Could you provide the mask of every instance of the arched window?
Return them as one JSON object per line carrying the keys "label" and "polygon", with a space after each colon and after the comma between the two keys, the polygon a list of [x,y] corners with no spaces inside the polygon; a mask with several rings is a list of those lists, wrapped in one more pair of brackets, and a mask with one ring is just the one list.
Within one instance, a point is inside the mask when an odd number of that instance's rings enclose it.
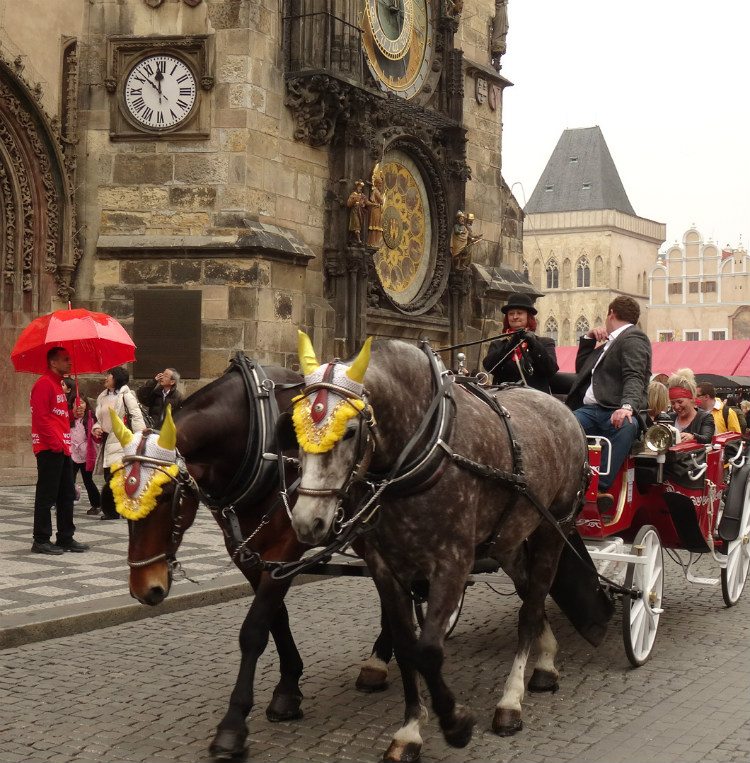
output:
{"label": "arched window", "polygon": [[527,262],[524,258],[524,260],[522,260],[522,270],[523,274],[527,281],[528,279],[529,281],[529,274],[530,276],[529,267]]}
{"label": "arched window", "polygon": [[642,274],[643,292],[643,293],[648,294],[649,289],[648,288],[648,282],[647,277],[645,269]]}
{"label": "arched window", "polygon": [[548,262],[546,268],[546,288],[551,289],[559,288],[559,272],[557,263],[555,259],[551,258]]}
{"label": "arched window", "polygon": [[623,264],[621,256],[619,254],[616,262],[615,275],[615,288],[622,291],[623,285]]}
{"label": "arched window", "polygon": [[604,322],[602,318],[599,316],[597,316],[594,324],[596,326],[604,326]]}
{"label": "arched window", "polygon": [[637,278],[637,293],[642,293],[642,278],[640,273],[638,273]]}
{"label": "arched window", "polygon": [[590,325],[588,321],[584,316],[580,316],[576,322],[575,329],[575,335],[576,341],[583,335],[587,333],[590,329]]}
{"label": "arched window", "polygon": [[560,343],[563,345],[567,345],[571,343],[570,334],[570,321],[566,318],[563,322],[562,327],[562,331],[560,335]]}
{"label": "arched window", "polygon": [[565,258],[563,262],[562,275],[562,289],[571,289],[571,263],[569,259]]}
{"label": "arched window", "polygon": [[545,323],[545,335],[553,339],[557,344],[558,338],[558,323],[554,317],[549,317]]}
{"label": "arched window", "polygon": [[532,277],[532,283],[536,286],[540,288],[542,287],[541,278],[541,261],[537,258],[534,262],[533,266]]}
{"label": "arched window", "polygon": [[595,262],[595,280],[594,284],[596,287],[600,287],[604,286],[604,264],[603,260],[601,256],[597,256]]}
{"label": "arched window", "polygon": [[589,261],[587,257],[583,256],[577,261],[576,268],[576,282],[577,288],[591,287],[591,274]]}

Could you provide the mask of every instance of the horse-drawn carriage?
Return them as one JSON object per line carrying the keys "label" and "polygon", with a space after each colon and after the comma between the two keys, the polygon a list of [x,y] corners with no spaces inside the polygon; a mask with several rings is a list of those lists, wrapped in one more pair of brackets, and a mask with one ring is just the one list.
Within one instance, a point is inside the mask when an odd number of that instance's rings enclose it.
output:
{"label": "horse-drawn carriage", "polygon": [[[676,430],[667,423],[657,423],[646,431],[619,471],[611,488],[616,503],[608,513],[599,512],[596,499],[600,474],[606,473],[610,465],[602,462],[602,454],[609,451],[604,437],[589,437],[589,459],[593,473],[583,508],[576,520],[577,529],[601,571],[612,566],[624,573],[624,587],[634,593],[624,595],[622,629],[626,653],[633,666],[640,666],[650,657],[663,607],[663,548],[681,566],[688,581],[712,587],[720,582],[724,601],[728,607],[737,603],[744,587],[750,565],[750,465],[747,458],[747,443],[736,433],[719,434],[709,446],[694,442],[677,444]],[[696,577],[693,568],[702,555],[708,555],[716,565],[718,577]]]}
{"label": "horse-drawn carriage", "polygon": [[[375,681],[363,672],[357,685],[382,686],[393,651],[401,667],[407,713],[387,752],[386,760],[414,760],[419,754],[424,711],[416,687],[416,671],[425,677],[445,739],[457,748],[468,743],[474,721],[470,712],[455,701],[441,674],[443,638],[458,616],[468,576],[502,566],[522,598],[518,651],[492,725],[503,736],[520,730],[525,666],[532,647],[539,653],[528,689],[554,692],[559,678],[553,661],[558,647],[543,610],[549,592],[578,629],[592,644],[602,640],[615,591],[625,594],[625,644],[632,663],[640,664],[650,655],[660,614],[663,582],[661,544],[693,554],[709,551],[722,569],[722,587],[728,604],[737,602],[746,578],[750,556],[750,468],[741,449],[727,464],[724,453],[734,436],[719,437],[711,448],[672,445],[670,429],[651,431],[644,452],[631,456],[612,487],[617,496],[614,513],[604,517],[594,503],[602,439],[589,443],[594,478],[590,484],[585,442],[573,414],[543,393],[514,388],[497,395],[464,383],[440,365],[431,349],[388,341],[369,358],[369,347],[352,362],[318,365],[308,340],[300,354],[306,380],[280,369],[265,370],[243,357],[235,361],[230,372],[189,399],[168,433],[134,435],[115,422],[127,456],[115,489],[119,511],[130,519],[130,592],[144,603],[157,604],[168,594],[182,537],[202,500],[222,527],[229,554],[257,591],[239,636],[243,657],[234,692],[210,749],[217,760],[241,755],[247,735],[245,720],[253,704],[253,675],[270,633],[278,645],[281,676],[266,714],[271,721],[300,718],[302,663],[292,638],[283,599],[305,547],[339,539],[314,556],[325,558],[330,547],[353,544],[365,558],[381,597],[383,630],[373,649]],[[272,427],[282,409],[293,405],[302,471],[301,485],[284,426]],[[624,586],[608,577],[600,587],[589,554],[601,565],[624,562]],[[272,471],[278,465],[286,511],[282,509]],[[414,602],[423,624],[418,640],[412,624]],[[473,563],[476,536],[480,535],[489,540]],[[296,505],[286,481],[299,485]],[[347,564],[350,574],[363,574],[363,566]],[[328,560],[317,570],[333,571]]]}

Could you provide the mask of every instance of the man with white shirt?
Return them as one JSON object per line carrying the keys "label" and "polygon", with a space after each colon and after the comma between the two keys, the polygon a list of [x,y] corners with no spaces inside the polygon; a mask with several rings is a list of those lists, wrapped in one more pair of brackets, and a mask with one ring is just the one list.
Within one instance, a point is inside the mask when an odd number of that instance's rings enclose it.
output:
{"label": "man with white shirt", "polygon": [[[604,327],[596,327],[580,338],[576,362],[576,377],[566,402],[588,435],[606,436],[612,444],[611,463],[609,473],[600,477],[598,500],[599,510],[606,511],[614,504],[614,498],[608,491],[628,453],[638,432],[638,424],[633,412],[647,407],[647,389],[651,371],[651,344],[647,336],[636,325],[640,315],[640,307],[634,299],[621,295],[610,303]],[[603,453],[603,464],[607,459]]]}

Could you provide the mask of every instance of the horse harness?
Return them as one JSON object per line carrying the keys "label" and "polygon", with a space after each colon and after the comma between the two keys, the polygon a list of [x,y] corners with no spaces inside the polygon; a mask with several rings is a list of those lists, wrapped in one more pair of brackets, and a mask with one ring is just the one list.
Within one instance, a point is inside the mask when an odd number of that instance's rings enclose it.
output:
{"label": "horse harness", "polygon": [[[263,455],[275,448],[275,424],[280,413],[274,394],[276,390],[290,389],[302,386],[302,382],[279,384],[270,379],[261,365],[247,357],[242,351],[237,351],[224,374],[234,371],[240,373],[250,407],[255,409],[254,426],[249,427],[247,441],[242,460],[223,496],[210,495],[201,488],[189,472],[184,457],[177,451],[176,463],[178,470],[177,476],[169,475],[175,485],[171,503],[172,531],[167,551],[145,560],[135,561],[128,559],[128,567],[141,568],[166,559],[172,571],[181,569],[176,559],[176,552],[184,532],[181,509],[184,493],[189,492],[206,505],[216,519],[232,549],[232,559],[255,566],[263,561],[257,551],[248,550],[248,544],[270,521],[281,501],[274,502],[251,535],[244,539],[235,506],[255,496],[260,497],[267,495],[277,481],[275,458],[270,461]],[[124,467],[133,462],[131,469],[140,469],[140,464],[144,463],[164,472],[166,467],[175,464],[143,455],[149,430],[145,430],[136,454],[123,459]],[[124,482],[128,490],[128,476]]]}
{"label": "horse harness", "polygon": [[[302,396],[316,394],[322,387],[346,399],[363,399],[366,405],[359,413],[358,444],[352,468],[343,487],[313,489],[298,487],[297,492],[302,495],[337,497],[339,501],[333,526],[334,540],[319,552],[298,562],[280,563],[272,572],[272,577],[279,579],[296,574],[348,547],[357,537],[370,531],[375,526],[371,521],[377,514],[380,497],[401,497],[419,493],[432,487],[441,477],[449,462],[480,477],[504,483],[513,489],[514,502],[523,494],[545,519],[555,525],[564,536],[559,524],[568,524],[580,506],[575,506],[571,516],[558,521],[528,488],[520,444],[514,435],[510,413],[490,394],[473,379],[457,376],[443,369],[428,341],[423,339],[419,347],[427,356],[432,376],[433,398],[417,430],[403,449],[387,474],[366,471],[378,444],[377,424],[367,401],[367,391],[363,390],[361,398],[347,390],[326,382],[310,385],[302,390]],[[456,382],[489,407],[503,422],[508,438],[512,459],[512,472],[505,471],[475,461],[454,451],[449,442],[456,416],[454,389]],[[353,510],[353,515],[347,520],[345,507],[352,501],[351,491],[357,486],[364,487],[364,496]],[[423,440],[429,431],[429,437],[417,455],[410,457],[417,444]],[[492,541],[497,537],[501,528],[499,524],[491,535]],[[587,487],[582,480],[581,497]],[[285,499],[287,511],[291,519],[291,509]]]}

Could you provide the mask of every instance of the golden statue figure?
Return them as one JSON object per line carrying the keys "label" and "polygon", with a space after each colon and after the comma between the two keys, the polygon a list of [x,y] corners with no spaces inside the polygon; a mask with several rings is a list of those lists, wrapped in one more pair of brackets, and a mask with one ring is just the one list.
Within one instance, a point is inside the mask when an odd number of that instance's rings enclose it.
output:
{"label": "golden statue figure", "polygon": [[350,210],[348,227],[349,237],[349,242],[355,244],[362,244],[362,230],[364,225],[365,211],[368,204],[367,197],[363,190],[365,185],[364,180],[358,180],[355,184],[355,188],[348,197],[347,206]]}
{"label": "golden statue figure", "polygon": [[450,239],[450,249],[454,264],[455,269],[460,270],[467,268],[471,261],[471,249],[474,243],[482,238],[482,235],[474,235],[472,229],[473,224],[475,217],[472,213],[466,214],[460,209],[456,215],[456,219]]}
{"label": "golden statue figure", "polygon": [[379,163],[374,166],[372,177],[372,188],[368,205],[370,209],[370,215],[368,228],[367,245],[379,249],[383,244],[382,212],[385,203],[384,180],[384,176]]}

